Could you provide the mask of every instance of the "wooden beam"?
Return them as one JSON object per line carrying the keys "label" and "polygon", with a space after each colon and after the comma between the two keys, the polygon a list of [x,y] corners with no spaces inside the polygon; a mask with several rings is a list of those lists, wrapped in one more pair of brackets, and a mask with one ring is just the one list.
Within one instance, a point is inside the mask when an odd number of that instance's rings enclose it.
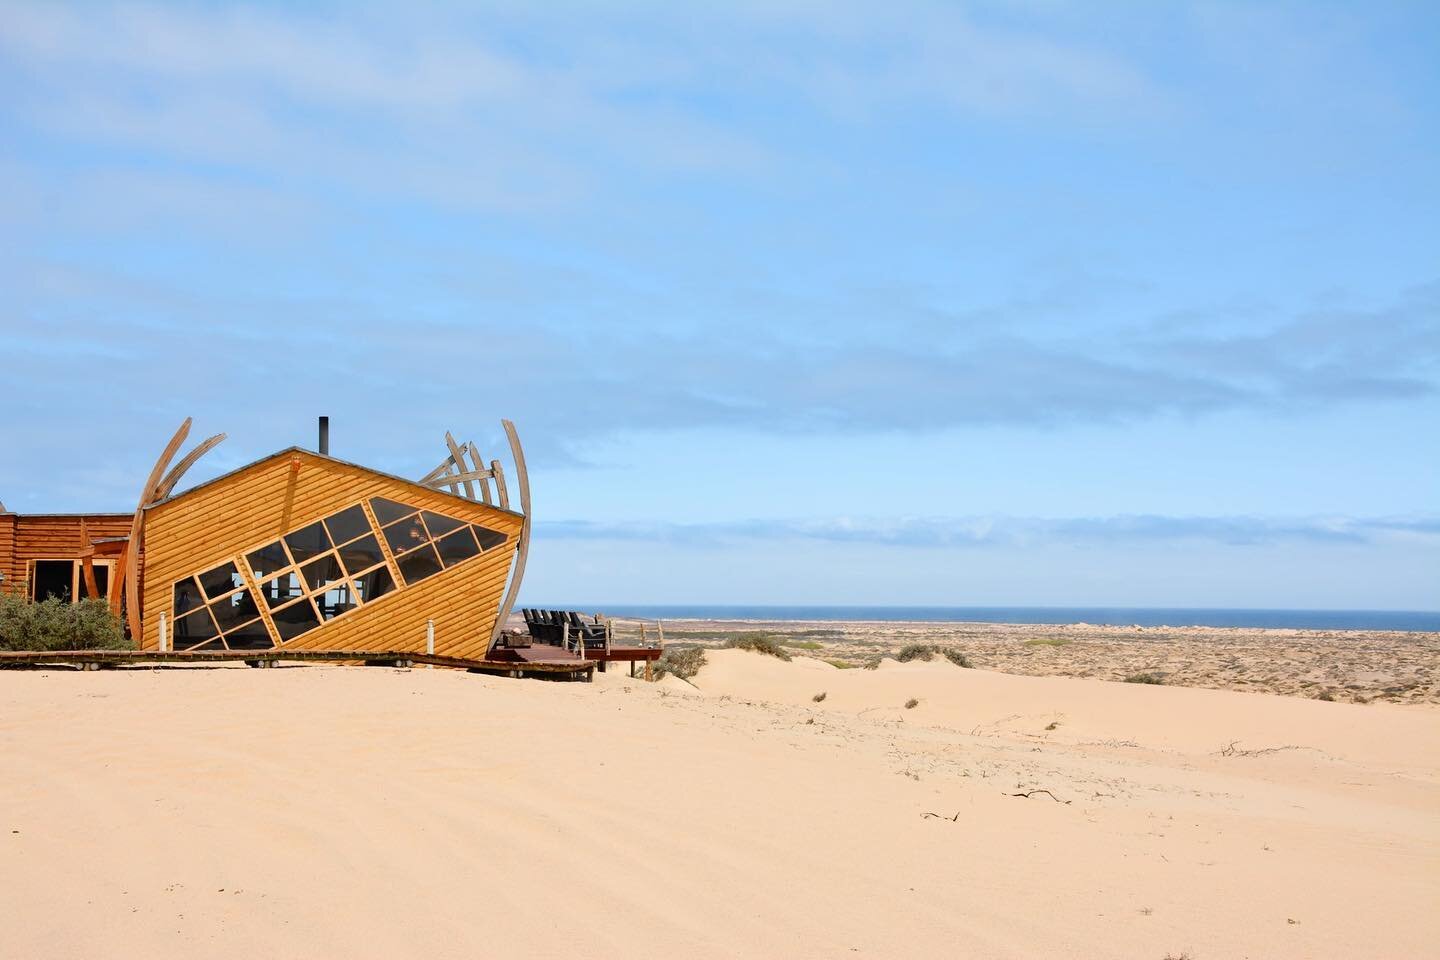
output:
{"label": "wooden beam", "polygon": [[509,509],[509,496],[501,463],[498,459],[491,461],[490,471],[494,477],[501,509]]}
{"label": "wooden beam", "polygon": [[487,479],[492,475],[488,469],[481,471],[470,471],[458,474],[445,474],[421,484],[434,489],[453,487],[458,481],[482,480]]}
{"label": "wooden beam", "polygon": [[[447,431],[445,435],[445,440],[451,456],[461,468],[462,476],[465,470],[465,464],[464,455],[451,433]],[[472,480],[466,479],[463,482],[466,497],[472,501],[476,499]],[[452,482],[450,491],[459,493],[456,487]]]}
{"label": "wooden beam", "polygon": [[418,482],[423,485],[427,485],[438,477],[448,472],[456,466],[453,459],[448,456],[441,464],[421,478]]}
{"label": "wooden beam", "polygon": [[176,465],[164,478],[156,490],[154,500],[159,501],[169,497],[177,483],[190,468],[206,453],[225,440],[228,435],[221,433],[208,438],[201,443],[181,460]]}
{"label": "wooden beam", "polygon": [[88,596],[92,598],[101,599],[94,571],[93,559],[94,555],[94,549],[84,517],[80,521],[80,535],[82,544],[81,559],[84,582]]}
{"label": "wooden beam", "polygon": [[501,632],[517,598],[527,559],[532,521],[529,483],[524,454],[513,421],[502,420],[515,464],[523,519],[517,547],[517,555],[510,582],[492,631],[491,648],[499,640]]}
{"label": "wooden beam", "polygon": [[[475,470],[481,472],[486,472],[486,468],[477,448],[473,442],[469,442],[467,446]],[[483,501],[486,505],[492,505],[493,501],[490,492],[488,479],[481,479],[481,489]]]}
{"label": "wooden beam", "polygon": [[157,460],[143,488],[132,523],[126,549],[117,564],[111,589],[111,611],[119,615],[122,592],[119,585],[124,584],[124,598],[132,640],[138,645],[143,643],[138,570],[145,507],[154,499],[154,494],[170,462],[184,442],[190,430],[192,419],[187,417],[173,436]]}

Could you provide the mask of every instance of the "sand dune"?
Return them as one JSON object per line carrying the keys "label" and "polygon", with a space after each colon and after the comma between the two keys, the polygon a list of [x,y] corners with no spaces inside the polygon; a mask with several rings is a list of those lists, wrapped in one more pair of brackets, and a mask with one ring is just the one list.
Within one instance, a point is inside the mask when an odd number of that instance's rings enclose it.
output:
{"label": "sand dune", "polygon": [[593,685],[516,681],[421,669],[291,668],[0,674],[0,833],[8,888],[0,910],[0,956],[413,957],[1166,957],[1408,957],[1429,955],[1440,931],[1433,909],[1440,891],[1440,712],[1429,706],[1364,706],[1215,691],[996,674],[938,662],[841,671],[818,661],[715,650],[693,686],[673,679],[650,685],[612,673]]}

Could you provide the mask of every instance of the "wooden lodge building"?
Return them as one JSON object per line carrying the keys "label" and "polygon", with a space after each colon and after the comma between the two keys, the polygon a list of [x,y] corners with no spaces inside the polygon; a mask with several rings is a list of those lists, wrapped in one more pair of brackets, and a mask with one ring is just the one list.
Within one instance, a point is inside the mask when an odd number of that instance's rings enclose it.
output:
{"label": "wooden lodge building", "polygon": [[512,423],[504,422],[518,479],[520,509],[514,509],[500,461],[483,462],[474,444],[459,445],[447,434],[446,461],[416,482],[328,456],[328,422],[322,417],[320,452],[289,448],[183,491],[174,490],[185,471],[225,436],[211,437],[165,473],[188,433],[188,419],[172,440],[143,488],[135,514],[20,515],[0,509],[0,590],[25,591],[31,599],[102,597],[119,614],[140,651],[403,651],[470,660],[505,659],[501,628],[513,605],[523,574],[529,539],[529,492],[524,457]]}

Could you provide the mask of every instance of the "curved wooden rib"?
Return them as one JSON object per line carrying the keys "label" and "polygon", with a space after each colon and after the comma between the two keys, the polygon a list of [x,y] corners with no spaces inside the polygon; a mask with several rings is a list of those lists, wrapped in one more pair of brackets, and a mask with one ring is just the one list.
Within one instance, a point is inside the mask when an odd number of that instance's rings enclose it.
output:
{"label": "curved wooden rib", "polygon": [[[486,471],[486,467],[474,442],[469,442],[466,447],[474,465],[475,470],[482,473]],[[488,505],[492,505],[492,500],[488,478],[482,477],[480,481],[480,488],[483,502]]]}
{"label": "curved wooden rib", "polygon": [[165,499],[170,496],[178,482],[184,475],[203,455],[227,438],[226,433],[220,433],[207,439],[201,443],[182,459],[176,465],[164,478],[156,489],[152,502]]}
{"label": "curved wooden rib", "polygon": [[166,468],[187,437],[192,423],[192,418],[186,418],[165,448],[148,477],[137,506],[125,551],[117,563],[111,590],[110,606],[113,613],[119,615],[122,595],[120,587],[124,583],[124,601],[132,640],[139,646],[143,643],[141,628],[139,586],[137,571],[145,507],[155,499],[155,494]]}
{"label": "curved wooden rib", "polygon": [[501,420],[508,439],[515,465],[523,519],[517,550],[517,556],[512,576],[493,629],[491,643],[492,647],[498,641],[505,623],[513,608],[523,576],[528,555],[532,520],[529,483],[525,459],[514,424],[508,420]]}
{"label": "curved wooden rib", "polygon": [[[445,441],[451,456],[462,474],[466,472],[466,465],[463,452],[454,439],[451,433],[447,431],[445,435]],[[467,479],[463,482],[466,497],[472,501],[476,498],[472,480]],[[458,487],[453,483],[449,486],[453,493],[459,494]]]}

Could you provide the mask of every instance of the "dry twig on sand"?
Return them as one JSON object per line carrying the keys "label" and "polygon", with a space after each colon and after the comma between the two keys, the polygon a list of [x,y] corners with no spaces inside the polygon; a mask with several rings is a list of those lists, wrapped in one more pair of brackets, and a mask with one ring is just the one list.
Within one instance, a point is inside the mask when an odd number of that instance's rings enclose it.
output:
{"label": "dry twig on sand", "polygon": [[1048,789],[1039,788],[1032,790],[1006,794],[1007,796],[1016,797],[1028,798],[1035,794],[1044,793],[1057,803],[1070,804],[1071,800],[1062,800],[1055,795]]}

